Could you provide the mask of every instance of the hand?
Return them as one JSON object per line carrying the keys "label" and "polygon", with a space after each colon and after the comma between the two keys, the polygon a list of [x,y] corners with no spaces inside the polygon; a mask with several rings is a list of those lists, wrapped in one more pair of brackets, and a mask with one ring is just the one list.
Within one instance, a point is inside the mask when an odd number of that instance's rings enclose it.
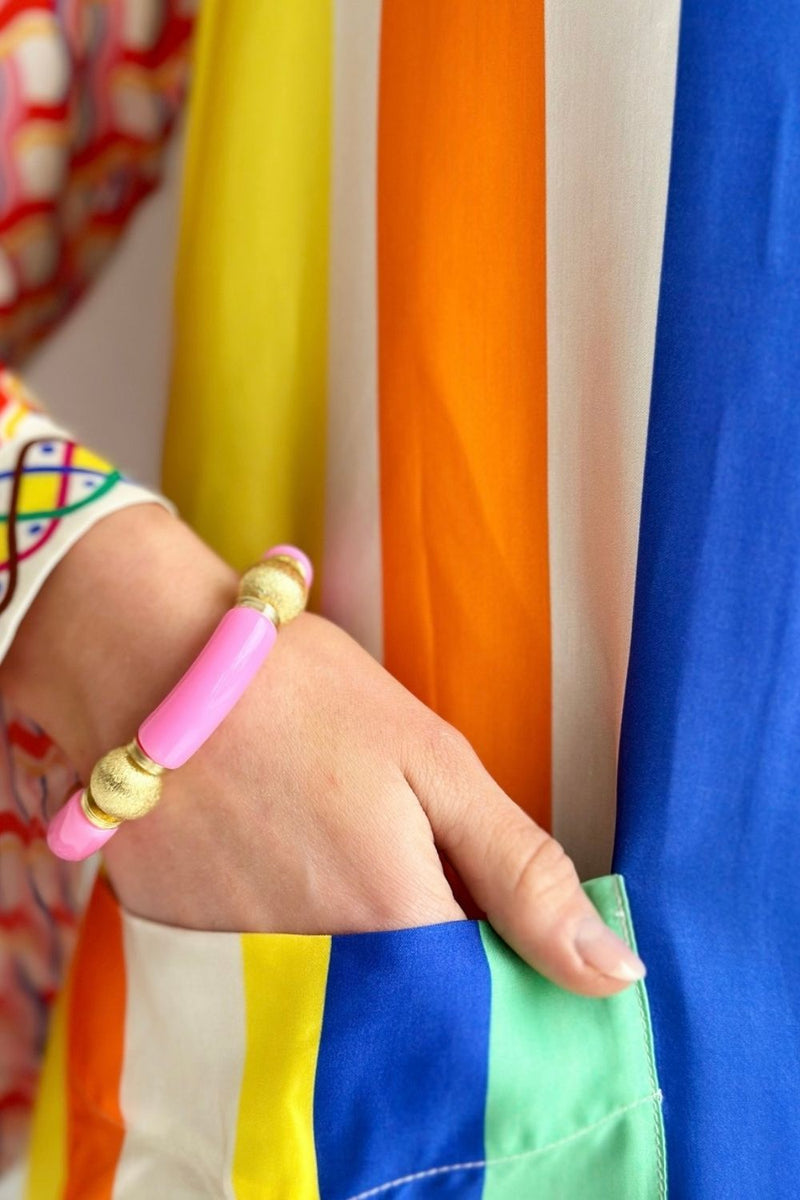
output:
{"label": "hand", "polygon": [[[106,861],[111,883],[126,908],[155,920],[195,928],[323,933],[394,928],[462,918],[443,872],[438,850],[448,857],[497,930],[523,957],[559,984],[587,995],[604,996],[620,990],[643,972],[637,958],[602,922],[582,890],[570,860],[493,782],[463,738],[413,697],[340,629],[307,613],[284,629],[265,667],[226,721],[196,756],[166,781],[162,803],[147,818],[125,824],[107,846]],[[126,741],[196,653],[235,592],[235,577],[180,522],[149,506],[124,512],[99,522],[57,568],[25,621],[0,678],[73,756],[85,776],[103,750]],[[58,633],[47,698],[23,682],[36,674],[36,655],[55,613],[68,613],[79,628]],[[55,696],[51,680],[66,679],[68,696]],[[146,556],[130,553],[136,545],[148,547]]]}

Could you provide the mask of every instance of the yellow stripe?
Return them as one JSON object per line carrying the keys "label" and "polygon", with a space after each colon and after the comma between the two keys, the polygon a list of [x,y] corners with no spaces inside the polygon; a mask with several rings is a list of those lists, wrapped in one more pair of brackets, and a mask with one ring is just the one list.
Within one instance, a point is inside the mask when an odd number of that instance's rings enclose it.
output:
{"label": "yellow stripe", "polygon": [[322,536],[326,396],[332,24],[331,0],[292,0],[292,4],[254,3],[250,0],[208,0],[203,4],[195,63],[176,289],[175,350],[164,464],[164,488],[189,522],[238,567],[259,555],[269,542],[296,540],[319,560]]}
{"label": "yellow stripe", "polygon": [[67,1146],[66,1069],[66,1016],[69,1004],[66,987],[57,1000],[52,1014],[46,1051],[34,1110],[28,1172],[25,1195],[27,1200],[61,1200],[66,1182]]}
{"label": "yellow stripe", "polygon": [[246,934],[241,936],[246,1010],[246,1050],[233,1167],[234,1192],[238,1200],[319,1200],[313,1121],[313,1093],[330,951],[330,937]]}

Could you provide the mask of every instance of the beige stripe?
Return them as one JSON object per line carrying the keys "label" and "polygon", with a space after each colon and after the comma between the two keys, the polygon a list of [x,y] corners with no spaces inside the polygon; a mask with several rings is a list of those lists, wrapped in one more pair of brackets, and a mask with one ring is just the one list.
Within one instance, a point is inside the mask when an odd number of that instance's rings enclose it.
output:
{"label": "beige stripe", "polygon": [[553,679],[553,827],[585,877],[606,873],[613,838],[617,746],[629,645],[645,440],[649,403],[668,176],[680,0],[546,0],[548,260],[549,493]]}
{"label": "beige stripe", "polygon": [[127,978],[125,1056],[119,1099],[127,1130],[113,1190],[113,1200],[152,1200],[155,1196],[178,1200],[234,1200],[231,1173],[245,1052],[245,1008],[241,940],[238,934],[175,930],[125,915],[123,925]]}
{"label": "beige stripe", "polygon": [[376,658],[382,656],[382,606],[377,411],[376,212],[377,91],[381,12],[380,0],[335,0],[332,173],[326,510],[322,598],[323,612],[353,634]]}

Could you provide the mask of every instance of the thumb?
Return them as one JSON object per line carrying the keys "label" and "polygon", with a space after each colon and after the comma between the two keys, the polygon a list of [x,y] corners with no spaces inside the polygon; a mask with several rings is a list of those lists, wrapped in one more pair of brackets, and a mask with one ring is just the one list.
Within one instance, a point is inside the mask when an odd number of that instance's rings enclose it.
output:
{"label": "thumb", "polygon": [[574,866],[560,844],[529,818],[492,780],[465,739],[447,725],[436,735],[434,761],[406,771],[407,778],[426,812],[437,845],[446,854],[497,932],[532,966],[564,988],[587,996],[604,997],[620,991],[646,974],[642,960],[604,923],[582,888]]}

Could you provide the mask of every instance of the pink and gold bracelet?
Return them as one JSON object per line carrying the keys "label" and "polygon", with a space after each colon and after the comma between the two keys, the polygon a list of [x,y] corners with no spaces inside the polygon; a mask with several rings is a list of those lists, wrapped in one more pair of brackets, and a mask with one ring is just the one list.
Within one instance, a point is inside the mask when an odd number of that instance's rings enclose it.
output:
{"label": "pink and gold bracelet", "polygon": [[309,558],[293,546],[279,545],[266,552],[263,559],[243,575],[236,604],[225,614],[197,658],[157,708],[142,723],[135,738],[127,746],[116,748],[102,757],[93,768],[88,786],[75,792],[48,825],[47,839],[50,849],[63,860],[83,860],[106,844],[123,822],[144,816],[159,802],[164,774],[183,765],[206,741],[235,705],[274,645],[279,627],[304,611],[313,574]]}

